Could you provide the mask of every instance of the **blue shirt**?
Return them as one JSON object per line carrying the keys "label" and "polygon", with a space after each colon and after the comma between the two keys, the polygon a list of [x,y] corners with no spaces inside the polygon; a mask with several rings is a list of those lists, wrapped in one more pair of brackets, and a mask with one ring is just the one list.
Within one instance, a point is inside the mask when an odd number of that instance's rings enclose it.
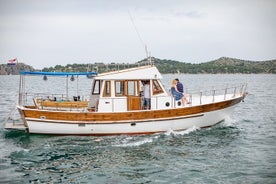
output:
{"label": "blue shirt", "polygon": [[177,82],[177,86],[176,84],[177,90],[181,93],[185,92],[184,91],[184,88],[182,83],[181,82]]}

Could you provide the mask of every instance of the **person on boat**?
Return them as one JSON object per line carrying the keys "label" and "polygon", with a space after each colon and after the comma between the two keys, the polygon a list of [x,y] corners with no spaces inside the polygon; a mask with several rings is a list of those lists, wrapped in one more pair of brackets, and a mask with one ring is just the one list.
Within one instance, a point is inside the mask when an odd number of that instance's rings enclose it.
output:
{"label": "person on boat", "polygon": [[184,89],[183,85],[179,80],[178,78],[175,79],[177,82],[176,86],[178,91],[182,93],[184,93]]}
{"label": "person on boat", "polygon": [[144,102],[143,106],[144,104],[144,109],[146,109],[146,110],[150,109],[150,100],[151,96],[150,93],[150,88],[149,81],[145,81],[144,86],[144,90],[143,88],[144,94]]}
{"label": "person on boat", "polygon": [[177,80],[174,79],[172,82],[172,86],[170,92],[171,90],[171,94],[175,99],[177,101],[181,99],[183,105],[187,104],[186,103],[186,101],[184,95],[184,94],[179,91],[178,92],[177,85]]}
{"label": "person on boat", "polygon": [[182,93],[184,97],[185,103],[188,103],[188,99],[187,101],[186,94],[184,92],[184,88],[182,83],[180,82],[178,78],[174,79],[177,81],[176,87],[178,91]]}

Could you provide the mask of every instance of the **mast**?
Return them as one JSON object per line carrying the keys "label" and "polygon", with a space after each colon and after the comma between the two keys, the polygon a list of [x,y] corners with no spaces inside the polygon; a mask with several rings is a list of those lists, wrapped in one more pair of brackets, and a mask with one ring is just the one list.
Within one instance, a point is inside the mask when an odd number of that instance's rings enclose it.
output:
{"label": "mast", "polygon": [[145,46],[146,57],[150,65],[152,65],[151,58],[151,54],[152,53],[148,52],[147,46],[143,40],[138,30],[138,29],[135,24],[132,16],[130,12],[131,11],[128,11],[129,15],[130,18],[134,28],[140,41],[143,46],[144,48]]}

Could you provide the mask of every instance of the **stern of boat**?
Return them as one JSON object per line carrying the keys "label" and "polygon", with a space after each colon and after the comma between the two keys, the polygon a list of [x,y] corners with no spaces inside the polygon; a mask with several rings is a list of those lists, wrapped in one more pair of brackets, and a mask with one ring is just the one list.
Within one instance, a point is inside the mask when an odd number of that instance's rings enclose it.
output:
{"label": "stern of boat", "polygon": [[[14,130],[19,131],[28,132],[28,128],[25,122],[24,112],[22,111],[23,107],[19,106],[18,106],[13,110],[12,110],[8,116],[6,118],[4,124],[4,128],[7,130]],[[19,111],[16,111],[17,110]]]}

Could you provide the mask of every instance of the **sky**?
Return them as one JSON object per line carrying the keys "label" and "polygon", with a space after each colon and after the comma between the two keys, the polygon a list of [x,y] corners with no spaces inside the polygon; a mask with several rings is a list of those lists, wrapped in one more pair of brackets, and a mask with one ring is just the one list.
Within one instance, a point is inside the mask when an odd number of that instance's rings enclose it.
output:
{"label": "sky", "polygon": [[132,63],[142,60],[147,56],[146,49],[154,57],[162,59],[168,59],[192,63],[201,63],[224,57],[230,57],[247,60],[259,61],[276,59],[276,0],[0,0],[0,64],[4,64],[9,60],[15,58],[20,62],[30,65],[37,69],[58,65],[64,65],[76,63],[82,64],[99,62],[108,63]]}

